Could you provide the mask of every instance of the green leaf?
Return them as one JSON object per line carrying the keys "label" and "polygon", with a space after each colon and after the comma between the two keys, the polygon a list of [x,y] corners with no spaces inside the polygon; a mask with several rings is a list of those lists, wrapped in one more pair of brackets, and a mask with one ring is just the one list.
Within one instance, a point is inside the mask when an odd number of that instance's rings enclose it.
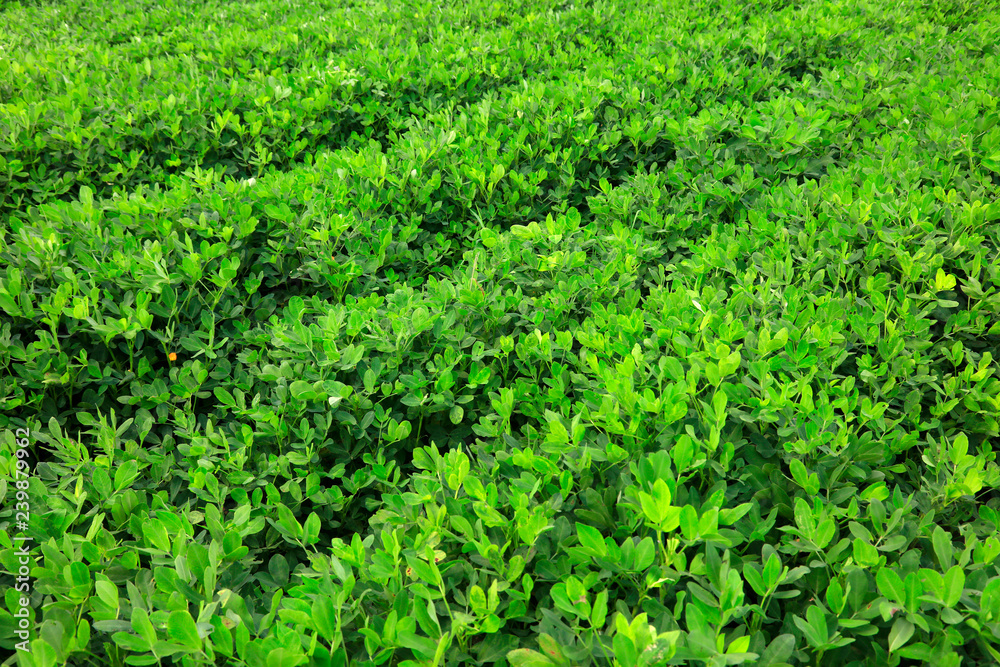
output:
{"label": "green leaf", "polygon": [[485,591],[479,585],[472,585],[469,594],[469,603],[475,613],[480,614],[487,610],[487,600]]}
{"label": "green leaf", "polygon": [[768,646],[761,654],[757,662],[755,667],[769,667],[786,663],[793,654],[795,646],[795,636],[791,634],[783,634],[774,638]]}
{"label": "green leaf", "polygon": [[539,634],[538,639],[539,646],[541,650],[545,655],[550,657],[557,664],[564,665],[568,665],[568,661],[561,648],[557,642],[549,635],[543,632]]}
{"label": "green leaf", "polygon": [[[694,655],[700,659],[707,660],[718,652],[715,646],[715,633],[704,612],[699,604],[693,602],[685,607],[685,613],[689,631],[688,638],[688,644]],[[617,652],[618,647],[617,638],[627,639],[620,631],[616,638],[615,647]],[[634,644],[630,650],[629,645],[623,645],[624,650],[631,652],[635,651]],[[616,623],[620,622],[624,626],[624,620],[617,616]],[[635,664],[634,660],[630,663],[621,661],[625,664]]]}
{"label": "green leaf", "polygon": [[[712,407],[717,422],[722,423],[725,419],[726,413],[727,397],[724,391],[717,391],[713,396]],[[722,373],[725,375],[728,373]]]}
{"label": "green leaf", "polygon": [[879,561],[878,550],[871,544],[857,538],[852,542],[854,559],[860,566],[875,566]]}
{"label": "green leaf", "polygon": [[613,637],[613,645],[615,657],[617,662],[623,665],[638,665],[638,652],[632,639],[620,632]]}
{"label": "green leaf", "polygon": [[555,667],[557,663],[538,652],[528,649],[516,649],[507,653],[507,658],[513,667]]}
{"label": "green leaf", "polygon": [[427,583],[437,586],[439,582],[435,574],[435,570],[425,561],[412,554],[405,554],[405,558],[410,568],[412,568],[418,578]]}
{"label": "green leaf", "polygon": [[[115,632],[111,638],[115,645],[123,649],[137,653],[142,653],[151,650],[153,645],[145,640],[145,638],[130,634],[126,632]],[[99,625],[95,622],[95,628]]]}
{"label": "green leaf", "polygon": [[[545,440],[546,445],[558,447],[568,444],[570,441],[570,436],[565,426],[556,414],[547,415],[549,430]],[[560,453],[557,450],[552,453]],[[543,447],[543,451],[547,451]]]}
{"label": "green leaf", "polygon": [[294,399],[302,401],[308,401],[316,399],[319,394],[313,388],[313,384],[305,381],[298,380],[291,383],[288,390]]}
{"label": "green leaf", "polygon": [[922,643],[917,643],[901,648],[898,652],[899,656],[910,659],[919,661],[924,664],[932,664],[934,657],[934,650],[926,644]]}
{"label": "green leaf", "polygon": [[798,616],[793,615],[793,620],[796,625],[802,632],[810,647],[816,648],[820,646],[824,643],[821,637],[807,621]]}
{"label": "green leaf", "polygon": [[316,629],[326,641],[331,642],[334,638],[336,634],[336,610],[332,599],[328,596],[324,595],[319,595],[314,601],[312,607],[312,616]]}
{"label": "green leaf", "polygon": [[741,352],[737,351],[730,354],[726,357],[720,360],[720,369],[723,375],[726,376],[732,375],[737,370],[738,370],[742,362]]}
{"label": "green leaf", "polygon": [[677,519],[680,525],[681,533],[686,541],[692,542],[697,539],[700,534],[698,523],[698,512],[690,505],[685,505],[681,510],[680,516]]}
{"label": "green leaf", "polygon": [[270,560],[268,564],[268,570],[275,582],[280,586],[284,586],[289,581],[289,568],[287,560],[282,554],[275,554]]}
{"label": "green leaf", "polygon": [[635,546],[633,554],[635,565],[635,571],[642,572],[646,570],[651,566],[655,559],[655,542],[648,536],[644,538]]}
{"label": "green leaf", "polygon": [[661,477],[653,483],[652,494],[640,492],[639,497],[642,510],[648,521],[662,531],[669,531],[675,529],[679,525],[680,508],[671,506],[671,493],[665,481]]}
{"label": "green leaf", "polygon": [[667,357],[662,360],[662,362],[664,369],[669,377],[676,382],[684,381],[685,375],[683,367],[679,360],[673,357]]}
{"label": "green leaf", "polygon": [[742,575],[744,579],[748,582],[756,594],[762,597],[767,594],[767,588],[764,584],[759,566],[753,563],[746,563],[743,568]]}
{"label": "green leaf", "polygon": [[76,646],[89,646],[91,634],[90,629],[90,623],[85,619],[80,619],[80,623],[76,627]]}
{"label": "green leaf", "polygon": [[779,585],[783,579],[783,572],[781,559],[776,552],[772,552],[764,566],[763,571],[763,582],[768,590],[772,589]]}
{"label": "green leaf", "polygon": [[131,625],[129,621],[121,620],[104,620],[102,621],[97,621],[93,624],[93,628],[102,632],[108,633],[125,632],[131,629]]}
{"label": "green leaf", "polygon": [[603,627],[606,620],[608,609],[608,590],[602,590],[596,597],[592,610],[590,621],[593,628],[598,629]]}
{"label": "green leaf", "polygon": [[419,333],[425,330],[430,325],[431,317],[426,307],[419,306],[414,309],[411,315],[411,320],[414,332]]}
{"label": "green leaf", "polygon": [[891,601],[895,602],[901,606],[905,603],[905,588],[902,580],[896,572],[887,567],[882,567],[876,575],[876,580],[880,593]]}
{"label": "green leaf", "polygon": [[304,530],[303,541],[308,545],[315,544],[319,539],[321,527],[321,521],[319,516],[314,512],[309,515],[304,524],[303,529]]}
{"label": "green leaf", "polygon": [[960,566],[956,565],[951,567],[944,576],[944,596],[943,601],[947,607],[954,607],[959,601],[964,591],[964,587],[966,576],[963,570]]}
{"label": "green leaf", "polygon": [[149,541],[153,547],[165,552],[170,553],[171,549],[171,542],[166,527],[161,520],[154,518],[142,524],[142,530],[144,535]]}
{"label": "green leaf", "polygon": [[90,575],[90,571],[84,563],[78,561],[68,564],[64,569],[64,577],[67,583],[71,586],[88,586],[91,582]]}
{"label": "green leaf", "polygon": [[217,399],[224,405],[228,407],[236,407],[236,400],[232,393],[222,387],[215,387],[213,392]]}
{"label": "green leaf", "polygon": [[807,620],[817,636],[820,640],[820,645],[827,643],[829,639],[829,633],[826,621],[826,616],[822,609],[817,605],[813,605],[807,611]]}
{"label": "green leaf", "polygon": [[577,522],[576,525],[578,537],[583,548],[587,550],[593,555],[599,557],[603,557],[607,555],[607,547],[599,530],[591,526]]}
{"label": "green leaf", "polygon": [[792,459],[789,465],[793,478],[799,486],[805,489],[808,485],[808,472],[801,460],[797,459]]}
{"label": "green leaf", "polygon": [[746,502],[734,508],[726,509],[721,509],[719,517],[719,523],[725,526],[729,526],[734,524],[751,510],[754,503]]}
{"label": "green leaf", "polygon": [[302,527],[295,518],[290,509],[284,504],[279,504],[277,507],[278,520],[276,525],[293,539],[297,539],[302,534]]}
{"label": "green leaf", "polygon": [[479,229],[479,234],[484,246],[488,249],[492,248],[500,241],[500,236],[494,231],[488,228],[484,227]]}
{"label": "green leaf", "polygon": [[827,588],[826,595],[826,600],[828,605],[834,613],[839,615],[843,610],[846,603],[843,587],[838,580],[834,579]]}
{"label": "green leaf", "polygon": [[184,610],[179,610],[171,613],[167,621],[167,629],[169,637],[183,646],[187,647],[195,651],[201,650],[202,642],[195,623],[189,612]]}
{"label": "green leaf", "polygon": [[426,635],[432,638],[437,639],[441,637],[441,628],[437,618],[436,611],[432,600],[427,600],[425,604],[423,601],[417,601],[413,608],[413,614],[417,621],[422,632]]}
{"label": "green leaf", "polygon": [[138,463],[134,460],[127,461],[118,468],[115,475],[115,491],[119,492],[130,486],[136,478],[138,474]]}
{"label": "green leaf", "polygon": [[713,362],[707,362],[705,369],[705,375],[712,387],[719,387],[722,381],[722,375],[718,365]]}
{"label": "green leaf", "polygon": [[155,629],[152,624],[146,611],[139,607],[134,607],[132,611],[131,620],[132,627],[135,632],[144,639],[147,645],[151,647],[156,644],[158,640]]}
{"label": "green leaf", "polygon": [[904,608],[909,611],[916,611],[920,606],[919,598],[924,593],[924,589],[921,576],[916,572],[910,572],[907,576],[904,582],[905,595],[904,604]]}
{"label": "green leaf", "polygon": [[267,659],[267,667],[298,667],[304,663],[304,657],[301,650],[294,650],[281,647],[273,648],[268,654]]}
{"label": "green leaf", "polygon": [[108,473],[103,467],[97,466],[94,469],[93,480],[94,488],[97,493],[99,498],[105,500],[109,499],[113,494],[112,482]]}
{"label": "green leaf", "polygon": [[95,585],[96,593],[101,601],[113,610],[117,611],[119,607],[119,593],[116,585],[110,581],[104,580],[98,580]]}
{"label": "green leaf", "polygon": [[939,526],[935,526],[932,536],[932,545],[939,564],[942,570],[950,568],[952,564],[953,551],[952,540],[948,533]]}
{"label": "green leaf", "polygon": [[914,624],[908,620],[903,616],[899,616],[890,630],[888,644],[889,652],[892,653],[904,646],[914,634]]}

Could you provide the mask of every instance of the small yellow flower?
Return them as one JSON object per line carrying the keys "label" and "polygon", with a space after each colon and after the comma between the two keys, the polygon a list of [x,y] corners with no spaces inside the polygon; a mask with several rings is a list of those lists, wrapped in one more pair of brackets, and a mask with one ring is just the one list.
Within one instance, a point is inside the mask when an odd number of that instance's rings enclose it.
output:
{"label": "small yellow flower", "polygon": [[178,356],[176,353],[173,352],[169,353],[168,358],[171,361],[176,361]]}

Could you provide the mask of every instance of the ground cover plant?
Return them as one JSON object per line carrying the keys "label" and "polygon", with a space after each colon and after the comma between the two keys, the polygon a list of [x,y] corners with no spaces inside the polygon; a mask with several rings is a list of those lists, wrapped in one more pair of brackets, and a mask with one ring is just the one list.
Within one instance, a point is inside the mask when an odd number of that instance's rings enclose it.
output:
{"label": "ground cover plant", "polygon": [[1000,116],[999,3],[943,0],[621,2],[360,0],[33,2],[0,8],[0,562],[0,641],[10,665],[377,665],[650,666],[657,665],[974,666],[1000,663],[1000,376]]}

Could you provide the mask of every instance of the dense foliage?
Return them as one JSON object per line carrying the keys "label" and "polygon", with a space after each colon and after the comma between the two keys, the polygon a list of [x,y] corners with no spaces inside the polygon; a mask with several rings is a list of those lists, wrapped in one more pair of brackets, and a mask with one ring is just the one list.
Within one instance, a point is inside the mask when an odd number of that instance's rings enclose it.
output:
{"label": "dense foliage", "polygon": [[[0,550],[0,645],[18,665],[380,665],[649,666],[657,665],[978,666],[1000,662],[1000,372],[1000,4],[992,0],[695,0],[686,4],[543,0],[35,1],[0,8]],[[17,651],[17,537],[32,538],[30,652]],[[30,526],[16,530],[18,429],[30,433]]]}

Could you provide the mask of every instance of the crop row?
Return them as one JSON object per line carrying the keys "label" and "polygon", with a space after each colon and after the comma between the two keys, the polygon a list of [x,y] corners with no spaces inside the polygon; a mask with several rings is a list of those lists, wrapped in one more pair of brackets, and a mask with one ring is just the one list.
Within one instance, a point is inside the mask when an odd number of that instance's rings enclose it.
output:
{"label": "crop row", "polygon": [[[45,449],[29,491],[47,505],[31,527],[42,556],[32,575],[45,627],[31,664],[131,661],[144,664],[178,655],[200,664],[513,664],[706,664],[973,664],[1000,657],[1000,512],[996,509],[1000,318],[1000,131],[995,96],[1000,18],[947,3],[697,3],[678,10],[521,3],[509,12],[492,3],[282,3],[271,22],[255,15],[242,33],[231,2],[157,4],[143,17],[106,4],[89,16],[74,2],[5,9],[32,33],[9,42],[32,58],[2,60],[3,122],[37,113],[39,124],[3,151],[9,175],[0,274],[0,427],[28,427]],[[147,150],[142,128],[98,126],[94,110],[120,95],[183,132],[149,136],[176,165],[145,160],[106,183],[111,149]],[[92,133],[85,177],[49,179],[41,165],[64,163],[63,137],[87,116]],[[240,164],[241,129],[253,115],[280,158]],[[354,113],[345,125],[322,104],[335,84],[317,74],[329,57],[354,81],[336,103]],[[56,76],[70,53],[86,68],[77,79]],[[7,530],[0,559],[11,573],[19,568]],[[184,104],[160,105],[163,91],[186,89]],[[316,26],[313,11],[344,23],[341,31]],[[14,617],[0,609],[0,633],[9,642]],[[34,165],[18,177],[9,165],[30,155]],[[219,26],[215,45],[196,22]],[[273,98],[252,112],[253,94]],[[198,81],[217,92],[197,99]]]}
{"label": "crop row", "polygon": [[[282,21],[243,25],[236,12],[220,13],[213,2],[200,10],[218,29],[156,31],[155,15],[126,42],[105,34],[124,27],[107,27],[75,42],[42,24],[32,49],[14,50],[1,62],[0,87],[7,99],[0,112],[3,202],[1,212],[16,212],[58,196],[73,197],[84,184],[100,196],[130,192],[139,184],[153,185],[195,167],[218,168],[233,177],[257,176],[268,167],[286,168],[312,157],[317,149],[356,145],[372,137],[383,142],[435,112],[478,102],[489,94],[501,99],[527,85],[577,77],[586,69],[617,69],[620,62],[643,75],[624,75],[642,90],[651,85],[700,108],[731,95],[747,104],[772,89],[786,89],[807,74],[850,62],[861,31],[882,32],[893,22],[883,16],[876,25],[865,9],[835,10],[817,18],[806,34],[756,25],[752,19],[738,29],[715,17],[705,33],[689,35],[687,14],[657,19],[656,31],[650,33],[648,12],[633,10],[620,15],[600,9],[579,8],[507,14],[505,20],[471,25],[461,17],[478,15],[475,2],[431,13],[430,23],[419,21],[426,33],[406,28],[418,13],[411,7],[344,8],[323,14],[327,21],[310,20],[324,5],[288,6]],[[204,20],[192,14],[186,25],[203,25]],[[161,12],[179,11],[169,4]]]}
{"label": "crop row", "polygon": [[[169,37],[137,34],[127,45],[95,42],[65,42],[61,35],[31,43],[34,48],[1,61],[0,86],[6,100],[1,110],[4,213],[67,194],[74,196],[82,184],[103,195],[131,191],[138,184],[162,183],[167,175],[195,167],[219,167],[232,176],[258,175],[267,166],[285,167],[323,147],[340,147],[354,136],[384,138],[427,105],[434,109],[445,95],[452,101],[474,100],[488,90],[553,70],[573,71],[584,58],[568,35],[586,32],[593,14],[578,12],[545,13],[479,31],[451,21],[455,12],[444,12],[420,36],[396,26],[406,26],[403,9],[324,12],[326,27],[308,19],[325,8],[306,5],[281,22],[247,27],[236,14],[225,20],[216,14],[217,29],[192,30],[174,45]],[[636,19],[625,16],[621,28],[635,30]],[[465,11],[476,11],[476,5],[464,3]],[[189,24],[203,24],[194,15]]]}

